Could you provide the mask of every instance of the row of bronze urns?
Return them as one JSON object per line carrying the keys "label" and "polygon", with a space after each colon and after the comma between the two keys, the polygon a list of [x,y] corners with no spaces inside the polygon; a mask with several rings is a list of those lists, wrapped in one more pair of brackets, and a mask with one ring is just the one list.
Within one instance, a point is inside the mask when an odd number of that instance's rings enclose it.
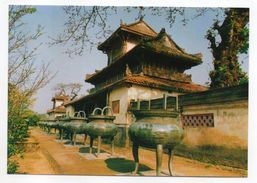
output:
{"label": "row of bronze urns", "polygon": [[[168,163],[169,171],[170,175],[173,175],[172,165],[173,149],[177,145],[182,141],[183,137],[183,131],[178,122],[176,122],[177,118],[173,116],[170,121],[168,120],[163,120],[160,117],[161,114],[151,113],[151,111],[148,111],[140,115],[136,122],[131,124],[129,128],[129,136],[131,141],[133,142],[132,151],[135,163],[135,169],[133,173],[137,174],[139,170],[139,159],[138,150],[139,146],[156,149],[156,174],[157,176],[161,175],[161,167],[163,150],[167,148],[169,157]],[[95,108],[92,114],[88,116],[88,120],[85,116],[85,114],[80,114],[75,117],[68,117],[60,119],[56,124],[59,129],[60,133],[60,138],[62,139],[63,130],[67,130],[71,132],[71,137],[73,140],[74,144],[76,144],[76,134],[84,134],[86,139],[87,135],[91,136],[90,137],[90,145],[89,152],[92,153],[93,142],[96,137],[98,141],[97,146],[97,156],[99,155],[101,147],[101,138],[107,138],[111,139],[111,155],[114,151],[114,137],[117,133],[117,126],[112,122],[115,118],[110,107],[106,106],[104,109]],[[106,110],[110,111],[111,115],[107,114]],[[166,114],[165,110],[163,113]]]}

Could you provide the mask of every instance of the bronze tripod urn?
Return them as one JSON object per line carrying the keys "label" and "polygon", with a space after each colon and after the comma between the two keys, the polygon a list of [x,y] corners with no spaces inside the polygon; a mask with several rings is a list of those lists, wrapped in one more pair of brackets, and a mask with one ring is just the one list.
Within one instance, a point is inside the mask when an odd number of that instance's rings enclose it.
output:
{"label": "bronze tripod urn", "polygon": [[[112,115],[112,112],[110,107],[107,106],[102,109],[100,108],[95,108],[92,114],[88,116],[89,122],[86,126],[86,132],[90,137],[90,146],[89,153],[92,153],[93,141],[96,137],[98,139],[97,146],[97,155],[98,157],[100,153],[101,143],[101,139],[103,138],[107,138],[111,139],[111,155],[113,155],[114,151],[114,137],[117,133],[118,129],[116,125],[112,122],[115,118],[116,117]],[[109,110],[111,111],[111,115],[109,115],[104,111]],[[100,114],[95,113],[100,110]]]}
{"label": "bronze tripod urn", "polygon": [[138,111],[134,113],[137,119],[136,122],[131,124],[129,128],[129,134],[130,138],[133,143],[132,151],[135,163],[136,163],[135,167],[134,174],[137,174],[139,170],[139,157],[138,150],[139,146],[149,148],[156,149],[156,175],[159,176],[161,175],[162,156],[164,148],[168,150],[169,160],[168,162],[169,172],[171,176],[173,175],[172,166],[173,150],[176,145],[180,144],[183,138],[183,130],[177,122],[177,116],[179,115],[173,112],[161,111]]}
{"label": "bronze tripod urn", "polygon": [[80,112],[75,112],[74,116],[69,116],[69,121],[71,122],[66,123],[65,128],[66,126],[67,130],[71,133],[71,138],[73,145],[76,145],[76,135],[79,134],[84,134],[84,145],[86,142],[87,137],[86,130],[86,125],[88,121],[88,120],[84,111],[78,111]]}

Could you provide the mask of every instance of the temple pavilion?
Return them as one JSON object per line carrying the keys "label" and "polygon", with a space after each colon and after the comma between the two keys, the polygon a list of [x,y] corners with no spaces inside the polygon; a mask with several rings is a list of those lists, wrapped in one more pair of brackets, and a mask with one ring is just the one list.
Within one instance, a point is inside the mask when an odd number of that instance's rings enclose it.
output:
{"label": "temple pavilion", "polygon": [[76,100],[71,101],[65,105],[67,109],[67,113],[73,113],[76,111],[83,110],[89,115],[96,106],[101,108],[107,105],[112,107],[114,115],[116,116],[115,122],[120,128],[119,139],[125,139],[127,129],[132,121],[132,117],[128,109],[130,101],[139,99],[144,100],[159,98],[165,94],[172,95],[176,95],[207,90],[207,87],[192,83],[191,76],[183,72],[202,63],[201,54],[191,54],[187,53],[175,43],[167,33],[164,28],[158,33],[153,30],[142,18],[138,21],[131,24],[127,24],[121,23],[117,30],[108,38],[98,46],[98,49],[108,56],[107,66],[101,70],[91,74],[87,74],[84,81],[93,84],[95,87],[90,90],[89,94]]}
{"label": "temple pavilion", "polygon": [[52,100],[53,105],[52,109],[48,110],[47,113],[49,117],[49,119],[55,119],[55,118],[63,115],[66,114],[66,107],[63,105],[69,101],[69,97],[65,95],[57,95],[53,97],[52,96],[51,102]]}

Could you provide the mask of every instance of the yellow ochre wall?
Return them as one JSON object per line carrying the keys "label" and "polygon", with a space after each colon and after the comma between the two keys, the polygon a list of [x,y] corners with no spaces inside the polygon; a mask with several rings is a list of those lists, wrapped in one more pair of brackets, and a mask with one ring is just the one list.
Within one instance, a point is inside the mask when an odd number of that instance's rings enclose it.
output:
{"label": "yellow ochre wall", "polygon": [[214,113],[214,127],[184,127],[184,143],[190,145],[196,146],[203,145],[215,145],[231,147],[236,147],[247,148],[248,136],[248,100],[240,100],[242,101],[237,101],[221,103],[214,103],[210,105],[200,105],[184,106],[182,114],[186,115],[187,114],[197,114]]}
{"label": "yellow ochre wall", "polygon": [[75,110],[73,106],[72,105],[68,105],[67,107],[66,105],[66,115],[73,116],[75,112]]}

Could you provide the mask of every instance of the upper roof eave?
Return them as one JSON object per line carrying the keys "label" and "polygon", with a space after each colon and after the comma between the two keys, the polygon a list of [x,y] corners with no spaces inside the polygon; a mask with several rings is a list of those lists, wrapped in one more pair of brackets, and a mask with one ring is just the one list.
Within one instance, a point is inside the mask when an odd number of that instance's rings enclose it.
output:
{"label": "upper roof eave", "polygon": [[142,45],[142,48],[150,50],[155,52],[159,54],[166,55],[166,56],[178,58],[182,60],[187,62],[188,64],[189,62],[191,67],[194,66],[201,64],[202,62],[201,58],[196,57],[192,55],[184,53],[178,54],[174,52],[170,52],[162,50],[158,50],[158,49],[152,46],[146,45]]}
{"label": "upper roof eave", "polygon": [[140,44],[136,46],[135,47],[125,54],[117,58],[113,63],[108,66],[104,68],[100,71],[96,73],[94,73],[89,76],[85,79],[85,81],[91,83],[95,78],[99,76],[105,72],[106,72],[115,65],[117,64],[126,57],[140,49],[144,49],[153,51],[159,54],[165,55],[169,57],[176,57],[182,60],[190,63],[190,67],[198,65],[202,63],[202,60],[199,58],[191,56],[188,54],[183,54],[183,56],[178,55],[169,53],[161,52],[158,51],[152,47],[145,45]]}
{"label": "upper roof eave", "polygon": [[174,91],[190,93],[195,92],[204,91],[208,90],[208,87],[191,82],[172,81],[170,80],[157,78],[153,77],[145,76],[129,76],[131,77],[127,77],[125,81],[129,83],[155,88],[168,90],[169,91]]}
{"label": "upper roof eave", "polygon": [[115,29],[117,30],[115,31],[111,34],[112,35],[108,37],[104,42],[100,43],[97,47],[98,50],[103,50],[104,46],[118,33],[121,29],[121,27],[117,28],[119,29]]}
{"label": "upper roof eave", "polygon": [[[126,24],[121,24],[120,27],[115,30],[114,33],[112,33],[110,37],[109,37],[97,47],[99,50],[103,50],[106,45],[113,39],[113,37],[119,33],[119,32],[124,31],[128,32],[142,36],[148,36],[153,37],[157,35],[157,34],[147,23],[142,20],[140,20],[136,22],[131,24],[125,25]],[[131,28],[134,24],[135,25],[140,23],[142,22],[152,31],[152,35],[151,33],[146,33],[148,32],[141,31]]]}
{"label": "upper roof eave", "polygon": [[[136,22],[130,24],[124,25],[127,27],[131,27],[135,25],[140,23],[144,23],[144,25],[146,25],[153,33],[157,35],[157,34],[154,29],[150,26],[144,21],[143,22],[143,18],[140,18],[140,20]],[[122,25],[123,25],[123,24],[122,23]]]}

